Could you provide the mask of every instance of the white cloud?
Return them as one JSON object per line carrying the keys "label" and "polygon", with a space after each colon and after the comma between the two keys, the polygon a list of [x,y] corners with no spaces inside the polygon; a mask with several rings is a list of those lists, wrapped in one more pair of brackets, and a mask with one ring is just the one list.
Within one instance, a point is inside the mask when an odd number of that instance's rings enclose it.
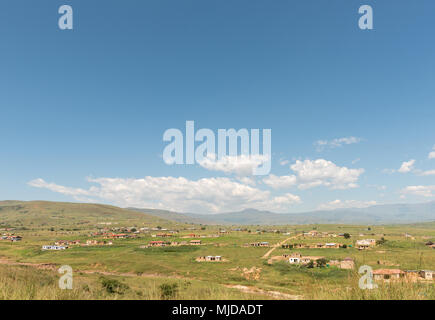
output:
{"label": "white cloud", "polygon": [[412,159],[412,160],[405,162],[404,161],[398,171],[398,172],[402,173],[406,173],[410,172],[414,169],[414,165],[416,160]]}
{"label": "white cloud", "polygon": [[296,176],[292,175],[288,176],[278,176],[271,174],[263,179],[263,182],[267,185],[275,189],[283,189],[292,187],[292,186],[296,185],[297,181],[297,180]]}
{"label": "white cloud", "polygon": [[270,159],[265,155],[249,155],[227,156],[217,160],[215,155],[209,155],[202,160],[198,162],[200,166],[209,170],[214,171],[220,171],[226,173],[234,173],[240,176],[245,176],[253,174],[254,169],[259,167]]}
{"label": "white cloud", "polygon": [[402,196],[409,195],[413,195],[427,197],[434,197],[435,195],[435,185],[430,185],[432,186],[408,186],[401,191],[402,195]]}
{"label": "white cloud", "polygon": [[281,159],[279,163],[280,163],[281,166],[285,166],[289,164],[290,162],[290,161],[285,159]]}
{"label": "white cloud", "polygon": [[377,204],[377,202],[375,201],[368,201],[348,200],[343,201],[338,199],[333,201],[319,205],[317,209],[320,210],[331,210],[343,208],[364,208],[372,206]]}
{"label": "white cloud", "polygon": [[346,167],[340,167],[334,164],[333,162],[322,159],[315,160],[306,160],[302,161],[298,160],[292,165],[289,167],[296,173],[295,175],[279,176],[271,175],[263,179],[264,184],[276,189],[281,188],[288,188],[298,184],[299,189],[307,189],[319,186],[325,186],[334,189],[346,189],[358,187],[357,180],[358,182],[359,177],[364,171],[364,169],[350,169]]}
{"label": "white cloud", "polygon": [[183,177],[147,177],[140,179],[108,178],[98,178],[94,179],[88,178],[88,182],[96,184],[88,189],[72,188],[46,182],[42,179],[37,179],[27,183],[33,187],[43,188],[66,195],[71,196],[78,201],[109,203],[123,207],[134,207],[164,209],[182,212],[194,212],[201,213],[234,211],[251,208],[281,212],[287,211],[290,206],[302,202],[298,196],[287,193],[281,196],[272,196],[270,192],[246,185],[225,177],[215,178],[205,178],[197,180],[189,180]]}
{"label": "white cloud", "polygon": [[352,161],[352,164],[356,164],[356,163],[360,162],[361,159],[359,158],[355,159]]}
{"label": "white cloud", "polygon": [[433,151],[429,153],[428,158],[431,159],[435,159],[435,144],[433,147]]}
{"label": "white cloud", "polygon": [[294,164],[289,167],[296,173],[300,189],[307,189],[309,188],[323,185],[335,189],[346,189],[358,187],[357,182],[360,176],[364,171],[364,169],[350,169],[346,167],[340,167],[334,164],[333,162],[322,159],[315,160],[306,160],[302,161],[298,160]]}
{"label": "white cloud", "polygon": [[350,136],[352,137],[335,138],[337,139],[329,140],[319,140],[314,143],[314,144],[319,152],[326,148],[336,148],[345,145],[355,144],[361,142],[362,140],[361,138]]}
{"label": "white cloud", "polygon": [[419,172],[419,175],[424,176],[428,176],[435,175],[435,170],[430,170],[426,171],[423,171]]}

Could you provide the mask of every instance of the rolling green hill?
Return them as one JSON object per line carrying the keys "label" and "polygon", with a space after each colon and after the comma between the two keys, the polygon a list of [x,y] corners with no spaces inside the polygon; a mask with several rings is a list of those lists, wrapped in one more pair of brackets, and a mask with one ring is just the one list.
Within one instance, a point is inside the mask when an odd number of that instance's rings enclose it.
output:
{"label": "rolling green hill", "polygon": [[40,226],[76,226],[76,227],[93,224],[91,225],[108,223],[124,225],[131,223],[142,224],[158,224],[167,226],[175,224],[174,222],[144,213],[124,209],[110,205],[79,203],[50,202],[44,201],[0,201],[0,221],[2,226],[24,227],[28,228]]}

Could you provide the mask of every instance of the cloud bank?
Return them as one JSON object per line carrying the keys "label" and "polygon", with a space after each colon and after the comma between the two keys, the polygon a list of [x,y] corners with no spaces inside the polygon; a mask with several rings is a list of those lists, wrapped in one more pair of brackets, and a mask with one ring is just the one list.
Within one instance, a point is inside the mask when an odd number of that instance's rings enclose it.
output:
{"label": "cloud bank", "polygon": [[320,186],[324,186],[333,189],[349,189],[358,187],[357,182],[361,174],[364,174],[364,169],[350,169],[346,167],[340,167],[333,163],[333,162],[322,159],[315,160],[306,160],[302,161],[298,160],[289,167],[296,173],[293,175],[277,176],[271,175],[263,179],[263,182],[267,185],[275,189],[289,188],[296,185],[302,190]]}
{"label": "cloud bank", "polygon": [[87,178],[88,182],[95,184],[88,189],[66,187],[40,179],[33,180],[28,183],[32,187],[42,188],[73,197],[76,201],[91,202],[108,202],[123,207],[132,207],[164,209],[180,212],[206,213],[213,212],[237,211],[249,208],[254,208],[260,210],[271,210],[279,212],[287,212],[292,205],[302,202],[300,197],[289,193],[273,197],[269,191],[256,188],[225,177],[211,178],[205,178],[197,180],[190,180],[183,177],[154,177],[148,176],[141,179],[107,178]]}

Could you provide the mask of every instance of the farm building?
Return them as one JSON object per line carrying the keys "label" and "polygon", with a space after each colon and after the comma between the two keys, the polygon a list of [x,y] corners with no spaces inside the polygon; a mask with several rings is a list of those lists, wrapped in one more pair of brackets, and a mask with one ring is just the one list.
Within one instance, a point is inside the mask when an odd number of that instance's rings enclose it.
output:
{"label": "farm building", "polygon": [[201,245],[201,240],[192,240],[188,243],[190,243],[190,245]]}

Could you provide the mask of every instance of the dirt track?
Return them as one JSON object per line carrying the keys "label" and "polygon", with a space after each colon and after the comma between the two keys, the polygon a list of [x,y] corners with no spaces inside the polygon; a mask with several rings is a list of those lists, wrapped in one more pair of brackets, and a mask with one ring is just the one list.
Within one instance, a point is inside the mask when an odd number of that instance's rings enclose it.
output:
{"label": "dirt track", "polygon": [[300,235],[297,235],[290,237],[276,244],[267,252],[266,253],[262,258],[263,259],[267,259],[273,251],[277,248],[281,246],[286,242],[292,239],[294,239],[298,237]]}

